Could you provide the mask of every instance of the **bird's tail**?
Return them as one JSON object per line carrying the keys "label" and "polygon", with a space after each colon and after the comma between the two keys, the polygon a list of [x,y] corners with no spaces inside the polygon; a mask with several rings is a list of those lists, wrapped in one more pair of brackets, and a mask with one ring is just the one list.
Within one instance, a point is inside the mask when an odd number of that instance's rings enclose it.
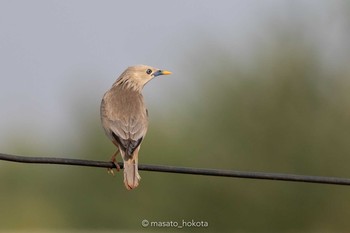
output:
{"label": "bird's tail", "polygon": [[124,160],[124,183],[127,189],[129,190],[133,189],[137,187],[141,178],[138,172],[138,155],[136,152],[133,157],[128,159],[129,160]]}

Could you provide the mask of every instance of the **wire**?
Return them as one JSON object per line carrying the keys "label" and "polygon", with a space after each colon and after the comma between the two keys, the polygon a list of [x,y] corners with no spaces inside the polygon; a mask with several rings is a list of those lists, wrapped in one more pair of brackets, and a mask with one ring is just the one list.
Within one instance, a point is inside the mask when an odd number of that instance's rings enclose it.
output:
{"label": "wire", "polygon": [[[344,178],[333,177],[313,176],[278,173],[252,172],[229,170],[195,168],[187,167],[169,166],[161,165],[139,164],[138,166],[139,170],[159,172],[175,173],[210,176],[233,177],[238,178],[259,179],[268,180],[289,181],[296,182],[317,183],[321,184],[344,185],[350,185],[350,179]],[[111,162],[76,159],[48,157],[34,157],[13,155],[0,153],[0,160],[23,163],[46,164],[72,165],[79,166],[113,168],[117,167]],[[121,169],[123,167],[123,163],[118,163]]]}

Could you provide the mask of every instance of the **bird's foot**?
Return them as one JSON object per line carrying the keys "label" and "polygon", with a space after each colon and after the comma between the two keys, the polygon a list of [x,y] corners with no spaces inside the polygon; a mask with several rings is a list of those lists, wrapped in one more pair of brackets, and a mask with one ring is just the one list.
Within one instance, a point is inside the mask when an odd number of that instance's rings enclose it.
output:
{"label": "bird's foot", "polygon": [[[120,165],[115,161],[111,161],[115,166],[118,173],[120,170]],[[114,170],[113,169],[115,168],[107,168],[108,175],[109,174],[110,174],[114,176]]]}
{"label": "bird's foot", "polygon": [[[116,169],[118,172],[120,171],[120,167],[116,160],[116,157],[119,151],[118,149],[113,155],[111,159],[111,162],[115,165]],[[112,175],[114,176],[114,173],[113,168],[107,168],[107,172]]]}

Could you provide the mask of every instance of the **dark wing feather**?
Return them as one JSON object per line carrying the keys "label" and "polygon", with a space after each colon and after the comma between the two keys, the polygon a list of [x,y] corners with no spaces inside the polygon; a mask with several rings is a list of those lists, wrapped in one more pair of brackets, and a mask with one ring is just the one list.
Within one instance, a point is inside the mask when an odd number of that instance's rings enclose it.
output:
{"label": "dark wing feather", "polygon": [[118,142],[118,143],[121,147],[122,150],[125,151],[127,157],[131,157],[136,148],[140,145],[143,139],[143,137],[139,138],[138,140],[126,139],[126,140],[119,137],[113,132],[112,133],[113,138]]}

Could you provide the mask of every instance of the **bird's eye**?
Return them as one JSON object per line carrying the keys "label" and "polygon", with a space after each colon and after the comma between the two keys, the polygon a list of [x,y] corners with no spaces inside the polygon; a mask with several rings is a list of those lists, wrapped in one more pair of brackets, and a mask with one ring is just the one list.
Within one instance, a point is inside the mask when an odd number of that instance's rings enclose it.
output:
{"label": "bird's eye", "polygon": [[146,73],[149,74],[153,73],[152,72],[152,70],[151,69],[147,69]]}

